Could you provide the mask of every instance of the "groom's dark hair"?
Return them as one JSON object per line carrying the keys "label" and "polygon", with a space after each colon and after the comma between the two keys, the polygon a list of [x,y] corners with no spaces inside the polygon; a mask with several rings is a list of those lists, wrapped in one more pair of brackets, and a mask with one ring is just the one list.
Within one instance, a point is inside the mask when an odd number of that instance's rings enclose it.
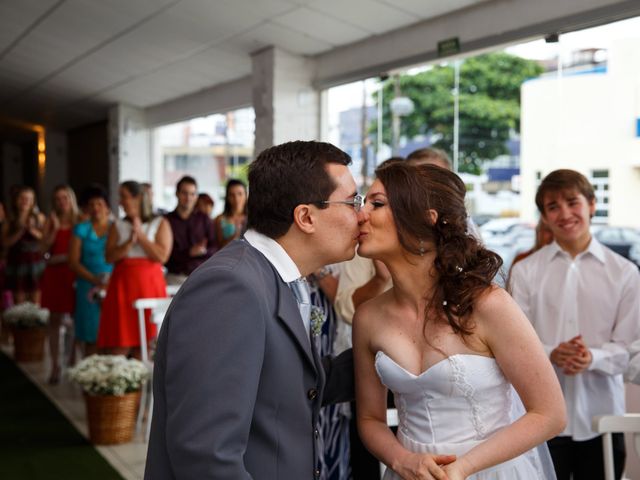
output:
{"label": "groom's dark hair", "polygon": [[349,155],[331,144],[313,141],[293,141],[265,149],[249,167],[248,227],[271,238],[276,239],[286,234],[293,222],[293,211],[300,204],[315,203],[320,209],[328,206],[316,203],[327,199],[337,187],[324,167],[330,163],[348,165],[352,162]]}

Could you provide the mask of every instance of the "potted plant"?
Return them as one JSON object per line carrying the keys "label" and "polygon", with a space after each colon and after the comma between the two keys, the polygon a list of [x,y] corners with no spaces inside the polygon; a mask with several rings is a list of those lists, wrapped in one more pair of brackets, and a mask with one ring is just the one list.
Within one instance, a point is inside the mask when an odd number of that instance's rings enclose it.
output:
{"label": "potted plant", "polygon": [[8,308],[4,313],[4,320],[11,329],[14,340],[14,357],[17,362],[33,362],[42,361],[44,357],[44,347],[46,336],[46,326],[49,320],[49,310],[42,308],[35,304],[30,302],[25,302]]}
{"label": "potted plant", "polygon": [[149,379],[149,370],[140,360],[128,359],[122,355],[91,355],[81,361],[67,372],[68,378],[82,387],[86,404],[89,429],[89,438],[95,444],[112,444],[129,442],[132,438],[140,397],[141,386]]}

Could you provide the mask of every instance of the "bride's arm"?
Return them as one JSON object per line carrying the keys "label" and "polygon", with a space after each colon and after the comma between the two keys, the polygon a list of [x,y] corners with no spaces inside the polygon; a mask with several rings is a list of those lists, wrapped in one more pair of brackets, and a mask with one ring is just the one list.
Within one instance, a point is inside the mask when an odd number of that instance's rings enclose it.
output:
{"label": "bride's arm", "polygon": [[476,320],[476,333],[490,348],[504,374],[518,393],[524,405],[526,412],[523,416],[509,426],[502,429],[482,443],[471,450],[445,469],[451,469],[451,478],[464,478],[483,469],[502,463],[527,451],[562,432],[566,424],[565,404],[560,386],[556,375],[536,333],[528,320],[510,296],[502,289],[494,288],[480,298],[474,307],[474,313]]}
{"label": "bride's arm", "polygon": [[380,381],[375,370],[374,362],[376,353],[372,348],[371,336],[375,331],[374,322],[377,308],[368,302],[358,308],[353,318],[353,343],[356,389],[357,423],[360,436],[364,444],[373,455],[403,478],[443,480],[447,478],[443,470],[438,465],[452,462],[456,456],[421,454],[413,453],[405,449],[398,441],[386,423],[387,389]]}

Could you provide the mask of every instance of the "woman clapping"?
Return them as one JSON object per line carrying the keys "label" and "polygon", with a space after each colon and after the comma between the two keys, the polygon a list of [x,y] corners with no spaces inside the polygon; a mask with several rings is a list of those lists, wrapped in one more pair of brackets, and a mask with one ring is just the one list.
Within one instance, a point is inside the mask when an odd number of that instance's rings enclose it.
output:
{"label": "woman clapping", "polygon": [[[124,219],[117,219],[110,229],[106,249],[106,261],[115,265],[102,308],[97,340],[98,348],[113,354],[126,354],[140,355],[140,337],[136,311],[133,307],[133,302],[140,298],[151,298],[166,297],[166,284],[163,276],[162,267],[170,255],[173,237],[169,223],[162,217],[153,215],[150,200],[140,184],[134,181],[127,181],[120,185],[120,203],[126,215]],[[155,326],[146,315],[146,332],[147,340],[156,336]]]}

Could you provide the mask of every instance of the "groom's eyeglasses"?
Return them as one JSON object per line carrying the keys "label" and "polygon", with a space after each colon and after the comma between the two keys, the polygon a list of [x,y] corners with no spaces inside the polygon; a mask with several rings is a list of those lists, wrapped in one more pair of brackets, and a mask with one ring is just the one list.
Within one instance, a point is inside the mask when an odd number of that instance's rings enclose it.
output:
{"label": "groom's eyeglasses", "polygon": [[331,201],[327,200],[323,201],[309,202],[317,205],[330,204],[344,204],[349,205],[353,207],[356,213],[358,213],[364,205],[364,196],[360,195],[355,195],[353,200],[347,200],[339,201],[341,200]]}

